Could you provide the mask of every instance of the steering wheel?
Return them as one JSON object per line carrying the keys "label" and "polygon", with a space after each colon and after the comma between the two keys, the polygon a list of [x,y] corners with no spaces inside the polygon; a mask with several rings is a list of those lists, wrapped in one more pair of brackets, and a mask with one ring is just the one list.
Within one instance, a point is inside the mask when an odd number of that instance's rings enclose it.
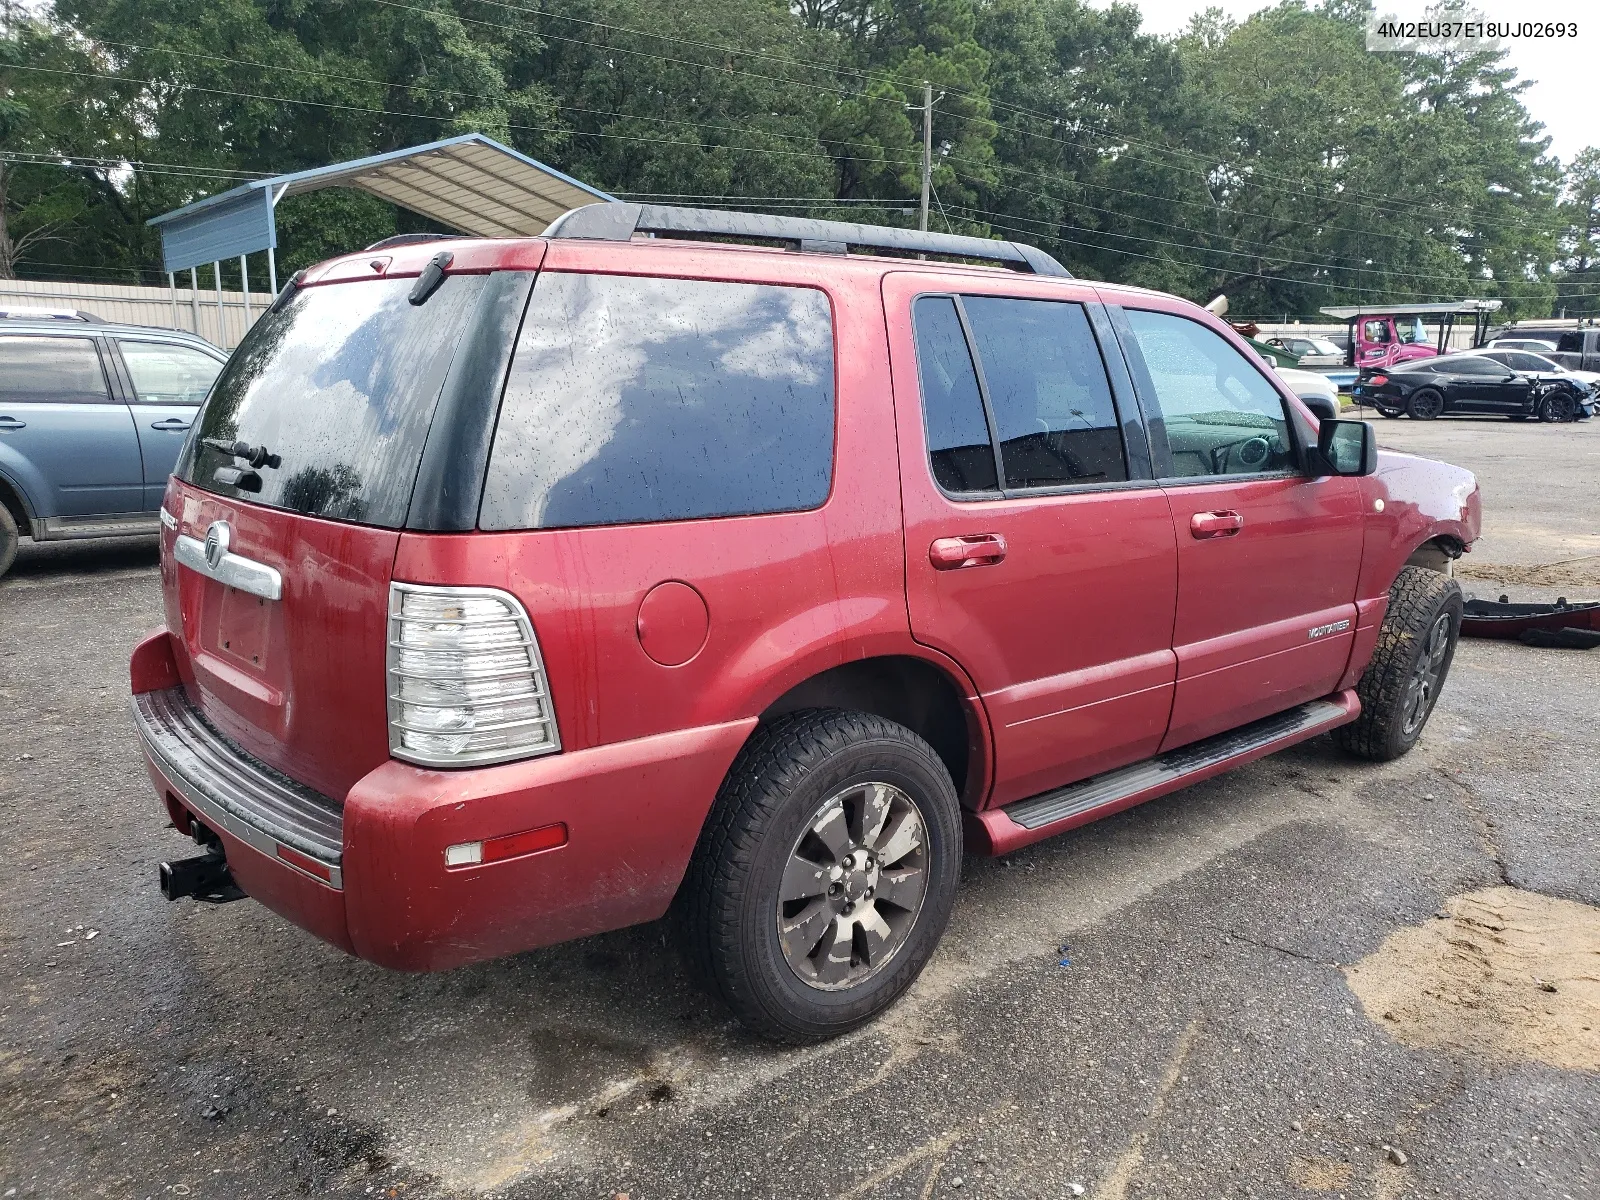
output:
{"label": "steering wheel", "polygon": [[[1211,452],[1213,474],[1252,473],[1262,470],[1271,457],[1272,443],[1264,436],[1256,435],[1239,442],[1217,446]],[[1229,470],[1235,461],[1238,465],[1238,470]]]}

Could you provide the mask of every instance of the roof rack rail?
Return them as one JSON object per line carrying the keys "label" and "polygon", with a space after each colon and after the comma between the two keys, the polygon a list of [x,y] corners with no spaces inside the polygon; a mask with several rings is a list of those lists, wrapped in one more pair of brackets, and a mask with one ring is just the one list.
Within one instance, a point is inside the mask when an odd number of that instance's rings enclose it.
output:
{"label": "roof rack rail", "polygon": [[544,236],[552,238],[628,241],[637,233],[684,236],[710,235],[780,242],[803,251],[843,254],[856,247],[912,254],[929,254],[997,263],[1012,269],[1040,275],[1071,278],[1071,273],[1049,254],[1024,243],[863,224],[725,210],[710,210],[612,201],[582,206],[565,212],[546,229]]}
{"label": "roof rack rail", "polygon": [[0,318],[30,320],[69,320],[100,324],[106,323],[103,318],[91,313],[80,310],[70,309],[9,305],[0,305]]}

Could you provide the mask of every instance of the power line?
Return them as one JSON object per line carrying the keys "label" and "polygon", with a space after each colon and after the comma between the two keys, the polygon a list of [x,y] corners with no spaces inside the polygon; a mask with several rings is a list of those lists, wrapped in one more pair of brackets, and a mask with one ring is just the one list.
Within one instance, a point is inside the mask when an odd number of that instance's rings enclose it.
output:
{"label": "power line", "polygon": [[[510,98],[345,74],[329,71],[240,59],[194,51],[102,39],[100,44],[183,58],[196,59],[349,83],[368,84],[387,89],[392,87],[419,94],[453,98],[476,103],[481,103]],[[626,120],[636,120],[705,130],[722,133],[750,133],[750,127],[718,125],[672,117],[657,117],[646,114],[622,112],[555,102],[550,106],[558,110]],[[762,134],[786,140],[854,148],[875,148],[873,143],[846,142],[822,138],[815,134],[792,134],[762,129]],[[564,130],[559,127],[547,127],[576,136],[605,136],[578,129]],[[912,159],[888,159],[896,165],[916,165]],[[507,125],[508,128],[524,129],[533,127]]]}
{"label": "power line", "polygon": [[[709,144],[666,138],[618,134],[593,131],[574,131],[555,126],[533,126],[507,122],[502,127],[520,132],[551,132],[624,141],[684,146],[702,150],[721,149],[750,153],[833,160],[833,155],[792,149]],[[437,122],[455,122],[456,117],[393,110],[336,102],[267,95],[183,83],[175,86],[199,93],[306,106],[325,109]],[[103,72],[88,72],[12,64],[5,69],[87,78],[95,78],[144,86],[166,86],[168,81],[147,80]]]}
{"label": "power line", "polygon": [[[1169,255],[1144,253],[1132,250],[1062,237],[1057,237],[1056,242],[1151,261],[1191,267],[1206,272],[1262,279],[1269,282],[1294,284],[1343,292],[1390,297],[1400,296],[1426,300],[1443,298],[1443,293],[1433,292],[1400,291],[1388,288],[1373,288],[1327,281],[1305,280],[1291,275],[1273,274],[1236,268],[1226,268]],[[991,226],[1035,237],[1034,232],[991,220]]]}
{"label": "power line", "polygon": [[[238,59],[192,51],[181,51],[176,49],[144,46],[139,44],[106,40],[104,44],[121,46],[148,52],[248,66],[346,82],[369,84],[382,87],[397,86],[410,91],[434,95],[454,97],[479,102],[489,101],[496,98],[490,96],[402,83],[390,84],[385,81],[327,71],[305,69]],[[620,119],[634,119],[707,130],[720,133],[748,131],[734,127],[713,125],[676,118],[659,118],[642,114],[622,113],[610,110],[599,110],[557,103],[554,107],[564,110]],[[1074,178],[1069,181],[1078,187],[1089,187],[1116,195],[1153,199],[1190,206],[1206,207],[1199,202],[1187,200],[1180,197],[1161,197]],[[790,141],[799,141],[848,148],[866,147],[876,149],[882,148],[868,143],[847,142],[825,139],[815,135],[788,134],[769,130],[763,132],[768,135]],[[995,167],[1002,172],[1021,175],[1054,183],[1069,182],[1068,178],[1028,170],[1003,163],[995,163]],[[609,134],[577,130],[564,130],[559,127],[534,127],[508,124],[508,128],[564,133],[585,136],[622,138],[626,135]],[[1108,210],[1074,200],[1048,196],[1042,193],[1029,193],[1022,189],[1012,189],[1037,197],[1075,204],[1080,207],[1121,216],[1128,215],[1118,210]],[[394,0],[374,0],[375,3],[421,13],[433,11],[398,3]],[[1262,214],[1233,209],[1228,211],[1231,215],[1262,220],[1278,219]],[[891,165],[911,167],[916,165],[914,161],[884,155],[881,161]],[[1362,236],[1380,236],[1390,238],[1408,238],[1406,234],[1389,231],[1369,231]],[[628,53],[644,54],[637,51],[628,51],[624,48],[600,46],[594,43],[577,39],[563,39],[598,49],[621,49]],[[728,146],[724,148],[757,153],[774,153],[770,148]],[[957,176],[981,186],[988,186],[988,180],[956,172]],[[1180,230],[1204,233],[1189,226],[1174,225],[1151,220],[1150,223]],[[671,41],[681,41],[689,44],[711,46],[711,44],[672,38],[663,35],[641,34],[639,36],[655,36]],[[492,28],[510,29],[515,27],[503,26],[488,22],[480,22],[467,18],[457,18],[471,23],[485,25]],[[1310,229],[1319,228],[1314,223],[1290,218],[1290,224]],[[586,22],[571,18],[579,23],[595,25],[606,28],[620,28],[596,22]],[[317,102],[279,98],[284,103],[315,103]],[[447,119],[426,114],[408,114],[428,119]],[[950,158],[951,163],[969,163],[968,159]],[[754,76],[777,82],[786,82],[770,76]],[[511,8],[515,11],[528,12],[501,3],[498,7]],[[696,143],[670,142],[674,144],[696,146]],[[725,50],[730,53],[738,52],[725,47],[711,47]],[[809,157],[832,157],[832,155],[813,155]],[[685,60],[670,59],[665,61],[681,62]],[[645,57],[660,58],[646,53]],[[1265,245],[1265,243],[1250,243],[1243,244]],[[545,13],[540,15],[559,16]],[[800,150],[796,154],[806,154]],[[708,64],[690,64],[704,66]],[[707,69],[722,69],[713,67]]]}
{"label": "power line", "polygon": [[0,161],[8,161],[23,165],[46,166],[67,169],[114,172],[129,169],[151,174],[193,177],[219,181],[261,178],[266,177],[264,173],[242,171],[196,165],[147,162],[142,160],[101,158],[90,156],[62,154],[52,155],[8,151],[0,153]]}
{"label": "power line", "polygon": [[[866,81],[885,82],[897,87],[913,89],[921,85],[888,74],[863,72],[852,68],[835,67],[712,43],[707,43],[576,18],[537,9],[531,10],[497,0],[483,0],[492,6],[531,16],[546,16],[681,44],[716,50],[721,53],[766,59],[808,69],[831,70],[855,75]],[[514,32],[524,32],[555,40],[708,69],[726,71],[773,82],[790,83],[800,82],[688,60],[672,58],[627,48],[564,37],[535,29],[459,17],[461,21]],[[1225,159],[1220,163],[1197,152],[1179,149],[1130,137],[1107,127],[1078,122],[1082,126],[1125,144],[1202,162],[1204,167],[1179,167],[1157,162],[1151,164],[1190,172],[1208,179],[1217,166],[1230,166],[1245,172],[1245,167]],[[1387,197],[1376,197],[1382,204],[1367,203],[1346,197],[1319,195],[1294,188],[1268,187],[1285,194],[1327,203],[1345,204],[1398,216],[1406,209],[1419,216],[1436,217],[1441,215],[1436,209]],[[993,108],[1000,108],[1047,124],[1053,129],[1060,129],[1060,119],[1047,114],[948,86],[948,92]],[[1254,177],[1283,180],[1303,189],[1307,182],[1252,166],[1246,172]],[[1526,229],[1526,222],[1508,222],[1480,216],[1479,222],[1516,230]],[[1056,137],[1047,137],[1042,140],[1078,147],[1099,155],[1103,149]],[[872,97],[807,83],[814,89],[865,100]],[[375,3],[422,13],[431,11],[389,0],[371,0]],[[970,121],[978,119],[953,111],[955,119]],[[1135,161],[1150,162],[1135,155],[1126,155]],[[1351,196],[1367,196],[1371,194],[1351,191]]]}
{"label": "power line", "polygon": [[[952,207],[964,207],[971,211],[1052,227],[1067,228],[1089,233],[1172,246],[1203,252],[1249,258],[1282,258],[1279,254],[1225,250],[1216,247],[1151,238],[1109,230],[1080,226],[1063,221],[1048,221],[953,204]],[[1354,266],[1317,260],[1280,259],[1286,263],[1324,269],[1361,272],[1413,279],[1434,279],[1459,282],[1461,277],[1451,274],[1431,272],[1412,272],[1379,267]],[[1134,220],[1145,219],[1127,214],[1113,213]],[[1267,247],[1271,243],[1244,243]]]}

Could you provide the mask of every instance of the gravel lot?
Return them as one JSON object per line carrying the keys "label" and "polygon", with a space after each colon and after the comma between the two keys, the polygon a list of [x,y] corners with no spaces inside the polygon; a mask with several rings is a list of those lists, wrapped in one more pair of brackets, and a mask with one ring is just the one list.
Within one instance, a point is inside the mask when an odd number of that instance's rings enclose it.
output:
{"label": "gravel lot", "polygon": [[[1599,840],[1600,654],[1467,641],[1419,750],[1383,768],[1351,763],[1322,739],[1000,861],[969,859],[951,933],[915,992],[879,1025],[821,1048],[783,1052],[753,1043],[684,981],[659,927],[642,927],[441,976],[399,976],[345,957],[250,902],[209,909],[159,898],[155,863],[187,852],[151,794],[127,717],[126,654],[160,614],[152,543],[26,546],[0,594],[0,844],[10,868],[0,879],[0,1185],[4,1197],[468,1196],[567,1197],[1041,1197],[1398,1196],[1591,1198],[1600,1195],[1600,1023],[1593,1018]],[[1379,422],[1385,445],[1458,461],[1480,473],[1486,536],[1464,564],[1469,591],[1600,598],[1600,420],[1566,428],[1461,420]]]}

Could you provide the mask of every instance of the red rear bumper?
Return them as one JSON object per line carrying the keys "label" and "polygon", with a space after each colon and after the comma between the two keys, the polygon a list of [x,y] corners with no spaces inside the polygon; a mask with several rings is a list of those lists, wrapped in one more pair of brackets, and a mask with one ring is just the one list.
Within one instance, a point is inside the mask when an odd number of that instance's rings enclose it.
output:
{"label": "red rear bumper", "polygon": [[[359,781],[342,801],[342,846],[314,859],[294,845],[296,825],[254,814],[227,789],[215,796],[140,716],[141,741],[153,781],[180,831],[196,816],[221,837],[234,878],[248,894],[295,923],[358,956],[398,969],[439,970],[658,918],[675,894],[716,789],[756,721],[699,728],[474,770],[438,771],[390,760]],[[446,867],[445,847],[495,838],[559,823],[568,829],[565,845],[480,866]],[[131,664],[135,696],[176,686],[168,634],[160,630],[139,644]],[[235,750],[247,773],[254,761]],[[214,742],[209,765],[218,769]]]}

